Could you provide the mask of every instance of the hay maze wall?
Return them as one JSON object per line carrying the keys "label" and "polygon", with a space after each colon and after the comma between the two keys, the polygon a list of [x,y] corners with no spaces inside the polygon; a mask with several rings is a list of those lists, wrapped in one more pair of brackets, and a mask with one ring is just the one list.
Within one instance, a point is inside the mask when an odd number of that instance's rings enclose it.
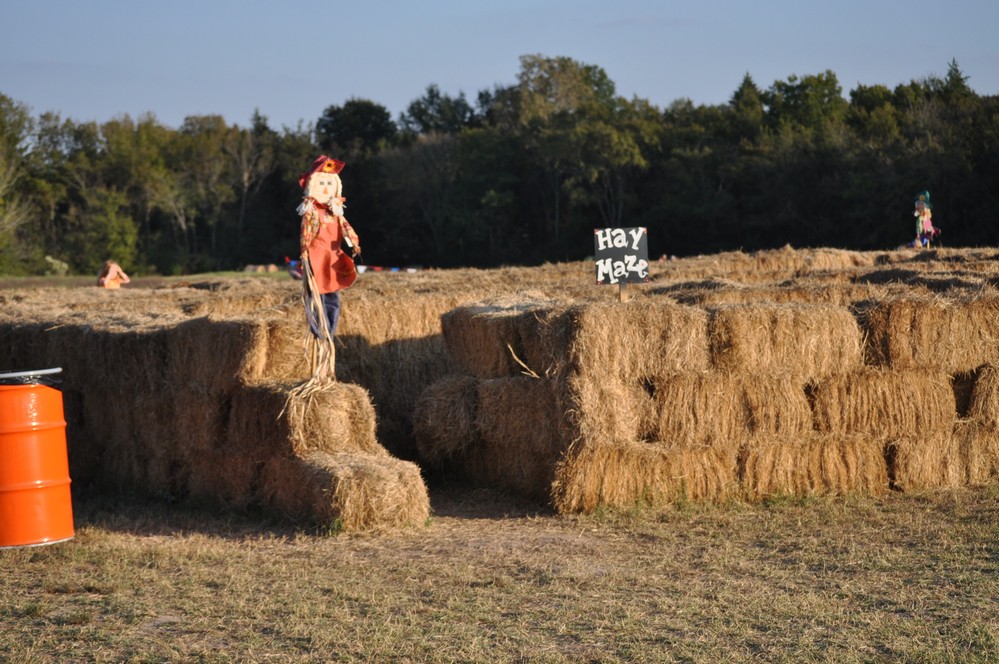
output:
{"label": "hay maze wall", "polygon": [[346,294],[337,343],[339,384],[311,404],[295,403],[282,413],[289,388],[305,376],[298,283],[265,277],[131,285],[114,293],[92,288],[5,288],[0,291],[0,369],[15,370],[62,366],[72,479],[136,488],[166,497],[261,507],[312,522],[358,529],[422,524],[430,510],[421,470],[444,465],[480,481],[540,497],[566,513],[642,501],[760,499],[770,495],[908,490],[997,481],[999,414],[998,252],[986,249],[875,253],[787,249],[695,257],[653,265],[651,283],[634,290],[633,302],[616,303],[614,290],[593,285],[591,263],[490,270],[425,271],[412,275],[364,275]]}
{"label": "hay maze wall", "polygon": [[[591,302],[554,306],[540,302],[485,302],[456,309],[442,318],[446,346],[463,370],[434,383],[422,396],[413,422],[422,456],[429,462],[450,465],[475,478],[549,499],[559,512],[591,511],[599,505],[665,504],[681,500],[759,500],[778,495],[844,494],[933,489],[999,481],[999,405],[995,389],[999,360],[999,295],[995,291],[994,252],[949,255],[950,263],[924,254],[893,255],[831,254],[848,264],[811,269],[803,263],[828,261],[831,255],[785,252],[792,265],[765,270],[766,261],[779,259],[781,252],[757,255],[758,284],[721,280],[665,280],[631,303]],[[888,261],[909,258],[910,268],[901,270]]]}
{"label": "hay maze wall", "polygon": [[169,499],[184,498],[223,505],[263,507],[298,520],[354,530],[424,524],[429,514],[429,500],[418,466],[393,456],[376,438],[376,416],[368,391],[358,385],[339,381],[307,401],[289,397],[289,390],[307,376],[301,326],[292,290],[242,282],[220,289],[57,290],[0,295],[6,305],[0,329],[0,355],[4,368],[27,370],[60,366],[72,481],[136,489]]}

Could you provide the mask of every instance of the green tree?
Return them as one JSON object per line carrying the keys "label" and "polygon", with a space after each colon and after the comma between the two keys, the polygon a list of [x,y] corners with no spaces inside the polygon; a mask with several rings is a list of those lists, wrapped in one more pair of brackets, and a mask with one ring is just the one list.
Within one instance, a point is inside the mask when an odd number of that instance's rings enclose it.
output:
{"label": "green tree", "polygon": [[96,273],[105,260],[114,259],[127,269],[136,264],[137,254],[138,225],[128,214],[129,203],[126,196],[121,192],[101,187],[97,187],[86,191],[82,206],[73,208],[70,212],[66,242],[69,252],[66,259],[77,272]]}
{"label": "green tree", "polygon": [[828,70],[821,74],[804,76],[800,80],[796,75],[792,75],[785,81],[776,81],[763,96],[769,120],[776,127],[786,123],[801,128],[814,130],[819,129],[825,124],[839,122],[844,118],[848,105],[842,94],[842,90],[834,73]]}
{"label": "green tree", "polygon": [[397,138],[398,128],[392,120],[391,115],[385,107],[370,100],[351,98],[341,106],[332,105],[326,108],[323,114],[316,123],[316,140],[320,149],[346,161],[371,157],[379,151],[392,145]]}
{"label": "green tree", "polygon": [[612,117],[616,101],[614,85],[603,69],[564,57],[549,58],[539,55],[521,56],[521,70],[518,76],[518,91],[519,131],[529,155],[537,166],[536,177],[545,220],[543,236],[557,252],[563,251],[562,228],[570,222],[570,202],[581,194],[575,189],[586,181],[586,143],[589,132],[582,126],[586,119]]}
{"label": "green tree", "polygon": [[474,109],[467,101],[463,92],[459,93],[458,97],[452,97],[446,94],[442,94],[436,84],[431,84],[426,89],[424,96],[410,103],[406,111],[400,117],[400,124],[404,130],[413,134],[427,134],[433,132],[455,134],[467,127],[478,126],[479,119]]}

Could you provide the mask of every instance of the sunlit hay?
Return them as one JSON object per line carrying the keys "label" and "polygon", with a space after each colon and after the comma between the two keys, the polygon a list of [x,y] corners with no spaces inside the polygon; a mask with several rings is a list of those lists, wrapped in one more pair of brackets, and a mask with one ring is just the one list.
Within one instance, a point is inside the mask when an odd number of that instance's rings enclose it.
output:
{"label": "sunlit hay", "polygon": [[812,413],[803,383],[788,375],[757,375],[707,371],[679,373],[652,381],[653,413],[651,430],[642,437],[647,439],[663,441],[678,445],[711,444],[716,441],[729,441],[753,433],[779,436],[800,435],[813,430]]}
{"label": "sunlit hay", "polygon": [[558,419],[551,387],[543,380],[525,377],[493,378],[478,381],[478,406],[475,424],[478,440],[465,450],[462,466],[467,476],[477,482],[501,486],[535,497],[549,497],[556,465],[567,446],[559,432]]}
{"label": "sunlit hay", "polygon": [[478,408],[478,379],[464,374],[455,374],[441,378],[423,391],[416,403],[413,418],[413,427],[416,446],[421,461],[433,465],[463,456],[467,449],[475,444],[477,437],[475,421]]}
{"label": "sunlit hay", "polygon": [[596,377],[579,374],[570,374],[551,382],[556,412],[560,413],[557,423],[560,438],[567,441],[627,442],[643,439],[650,426],[653,415],[653,405],[652,398],[639,382],[627,382],[613,376],[607,376],[601,380]]}
{"label": "sunlit hay", "polygon": [[415,464],[387,456],[358,453],[310,451],[301,457],[278,457],[266,462],[261,473],[262,500],[269,508],[296,520],[307,520],[322,527],[349,531],[372,530],[425,525],[429,515],[429,499],[419,469]]}
{"label": "sunlit hay", "polygon": [[950,431],[956,419],[956,403],[949,376],[943,372],[927,370],[892,371],[873,368],[865,368],[853,372],[831,376],[816,383],[812,388],[813,410],[816,429],[823,432],[844,434],[855,433],[886,437],[914,436],[939,431]]}
{"label": "sunlit hay", "polygon": [[869,364],[886,366],[899,369],[926,367],[938,368],[951,373],[970,371],[985,363],[999,363],[999,297],[981,297],[952,300],[937,297],[920,299],[908,298],[880,302],[866,309],[863,316],[867,335],[866,351]]}
{"label": "sunlit hay", "polygon": [[875,265],[877,254],[870,252],[861,252],[830,248],[799,249],[804,258],[803,265],[798,274],[835,273],[847,271],[857,268],[867,268]]}
{"label": "sunlit hay", "polygon": [[328,385],[306,397],[291,395],[292,384],[262,384],[245,388],[234,394],[225,447],[235,454],[245,454],[255,461],[276,455],[287,456],[313,450],[332,452],[360,452],[372,455],[387,455],[386,451],[377,441],[375,435],[375,413],[368,394],[361,386],[337,382]]}
{"label": "sunlit hay", "polygon": [[627,382],[639,382],[645,379],[678,371],[707,369],[709,361],[707,342],[707,314],[701,309],[654,298],[643,298],[625,302],[590,302],[569,306],[557,306],[526,313],[517,319],[523,347],[523,360],[536,375],[545,376],[577,374],[595,379],[611,375]]}
{"label": "sunlit hay", "polygon": [[966,482],[972,486],[991,484],[999,481],[999,431],[996,427],[973,421],[959,421],[955,427],[954,435],[960,448],[960,456],[966,465]]}
{"label": "sunlit hay", "polygon": [[738,494],[737,463],[737,445],[668,447],[655,443],[632,442],[608,444],[574,444],[566,453],[557,468],[552,491],[552,503],[559,513],[590,513],[599,507],[627,508],[637,505],[648,505],[658,509],[677,502],[723,500]]}
{"label": "sunlit hay", "polygon": [[758,501],[779,496],[797,496],[859,494],[879,495],[886,493],[889,487],[888,469],[885,458],[883,441],[879,437],[856,434],[826,434],[810,432],[800,436],[756,437],[748,440],[743,449],[741,467],[742,496],[747,500]]}
{"label": "sunlit hay", "polygon": [[341,293],[341,315],[336,336],[345,340],[354,337],[363,338],[368,346],[401,339],[420,338],[441,333],[441,315],[470,300],[475,296],[464,291],[436,293],[413,293],[405,291],[379,293],[371,290],[360,292],[352,288]]}
{"label": "sunlit hay", "polygon": [[523,346],[519,332],[520,328],[519,319],[522,315],[545,308],[545,304],[506,298],[499,300],[462,306],[445,313],[441,319],[444,338],[448,352],[464,370],[481,378],[492,378],[521,375],[525,368],[518,360],[518,355],[524,355]]}
{"label": "sunlit hay", "polygon": [[805,380],[818,378],[861,366],[863,361],[861,333],[856,320],[847,308],[833,306],[788,304],[723,305],[713,309],[709,325],[711,356],[714,368],[757,374],[771,372],[790,373]]}
{"label": "sunlit hay", "polygon": [[967,462],[962,453],[961,439],[955,435],[953,429],[933,431],[891,439],[886,446],[890,480],[894,489],[902,491],[915,491],[929,489],[952,488],[962,486],[967,482],[968,474]]}
{"label": "sunlit hay", "polygon": [[266,316],[268,312],[287,306],[300,298],[300,288],[290,280],[264,279],[240,279],[231,284],[222,284],[216,289],[207,289],[204,296],[186,307],[187,313],[193,316],[219,316],[223,317],[244,316],[251,314],[262,314]]}
{"label": "sunlit hay", "polygon": [[[844,283],[815,283],[800,282],[792,284],[768,286],[719,289],[707,289],[690,293],[684,300],[704,306],[714,306],[730,304],[753,304],[758,303],[823,305],[833,307],[849,307],[860,301],[885,299],[891,296],[896,287],[879,285]],[[904,288],[905,293],[912,293],[911,289]],[[898,293],[902,292],[903,287],[897,287]]]}
{"label": "sunlit hay", "polygon": [[992,428],[999,429],[999,368],[992,365],[985,365],[978,372],[972,388],[967,411],[967,418],[983,426]]}

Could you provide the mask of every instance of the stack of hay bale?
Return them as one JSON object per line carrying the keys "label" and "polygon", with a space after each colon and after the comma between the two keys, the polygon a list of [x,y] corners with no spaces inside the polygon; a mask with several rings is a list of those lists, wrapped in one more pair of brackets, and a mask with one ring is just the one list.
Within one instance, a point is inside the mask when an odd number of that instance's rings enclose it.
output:
{"label": "stack of hay bale", "polygon": [[336,382],[307,400],[292,396],[291,389],[308,375],[303,347],[304,321],[279,310],[267,315],[185,317],[161,314],[153,324],[121,319],[101,325],[53,321],[0,323],[0,348],[6,365],[27,368],[61,366],[72,479],[133,488],[165,496],[188,497],[234,506],[260,506],[302,521],[351,530],[424,524],[429,514],[429,499],[418,467],[393,457],[375,438],[375,413],[366,390],[356,385]]}
{"label": "stack of hay bale", "polygon": [[[999,478],[999,411],[989,403],[996,391],[993,364],[999,365],[999,302],[982,299],[956,301],[891,299],[852,306],[788,301],[691,306],[665,297],[644,297],[625,303],[585,303],[555,306],[539,303],[490,302],[456,309],[442,318],[447,347],[464,372],[437,381],[420,398],[414,424],[418,445],[427,460],[457,465],[474,478],[549,498],[559,512],[591,511],[599,505],[663,504],[683,500],[763,499],[777,495],[868,493],[953,486]],[[959,386],[964,384],[967,406],[958,405]]]}

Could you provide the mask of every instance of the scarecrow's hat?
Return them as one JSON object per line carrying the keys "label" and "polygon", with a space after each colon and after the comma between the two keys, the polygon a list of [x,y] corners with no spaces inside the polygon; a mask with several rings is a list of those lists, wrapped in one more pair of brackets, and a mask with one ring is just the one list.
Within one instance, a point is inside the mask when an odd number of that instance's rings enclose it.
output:
{"label": "scarecrow's hat", "polygon": [[319,155],[314,161],[309,171],[300,175],[299,180],[300,187],[304,188],[310,176],[318,172],[338,174],[345,166],[345,162],[331,158],[325,155]]}

